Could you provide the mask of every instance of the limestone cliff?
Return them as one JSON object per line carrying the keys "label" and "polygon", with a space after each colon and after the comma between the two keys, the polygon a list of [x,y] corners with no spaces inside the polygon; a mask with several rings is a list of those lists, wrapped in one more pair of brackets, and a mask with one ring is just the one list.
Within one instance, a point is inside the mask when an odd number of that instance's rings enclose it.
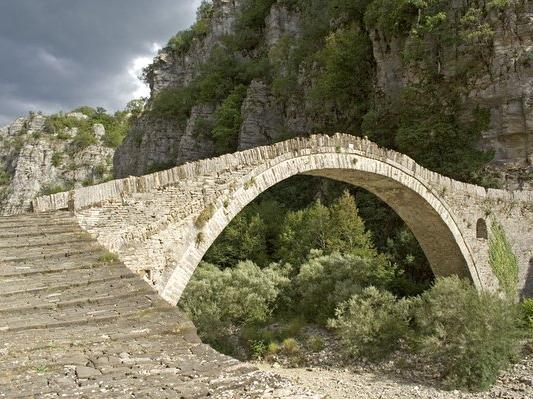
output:
{"label": "limestone cliff", "polygon": [[29,210],[33,198],[40,194],[48,194],[98,182],[111,178],[111,162],[114,150],[104,145],[105,127],[101,124],[91,124],[87,142],[80,142],[79,132],[82,126],[86,125],[87,116],[78,112],[62,116],[70,121],[69,126],[52,132],[51,118],[41,114],[31,113],[0,129],[0,214],[5,215],[15,214]]}
{"label": "limestone cliff", "polygon": [[[247,81],[247,91],[241,107],[238,134],[230,149],[217,146],[216,134],[198,134],[216,118],[223,101],[214,101],[208,104],[196,104],[190,108],[186,118],[170,113],[164,115],[150,112],[159,94],[169,89],[180,91],[190,87],[215,49],[221,47],[228,52],[234,51],[226,38],[235,33],[235,24],[246,1],[214,0],[208,14],[198,17],[205,31],[201,34],[195,34],[199,27],[194,25],[187,47],[180,43],[179,52],[171,43],[157,55],[146,76],[151,88],[151,95],[146,112],[137,119],[122,146],[118,148],[114,158],[114,172],[116,177],[142,174],[165,167],[216,155],[229,150],[245,149],[278,141],[290,137],[335,129],[334,121],[343,110],[334,109],[325,101],[319,112],[309,102],[309,93],[314,85],[312,69],[317,67],[312,63],[300,65],[296,77],[296,86],[290,89],[273,83],[268,72]],[[490,165],[505,181],[509,188],[531,187],[533,152],[533,65],[532,57],[533,38],[533,4],[520,0],[508,0],[503,8],[492,9],[487,2],[477,2],[476,6],[484,10],[478,27],[490,29],[486,58],[480,72],[470,79],[463,102],[465,112],[479,105],[490,112],[489,126],[483,133],[478,146],[494,150],[494,158]],[[392,98],[408,83],[417,82],[423,79],[405,61],[404,54],[412,38],[405,34],[391,34],[380,28],[367,25],[364,29],[370,40],[374,66],[374,90]],[[287,0],[271,1],[258,43],[236,51],[239,59],[266,59],[270,66],[283,75],[289,63],[278,55],[281,50],[303,34],[301,12]],[[444,80],[452,80],[465,59],[458,59],[452,47],[439,49],[439,73]],[[457,25],[465,23],[463,10],[471,6],[472,0],[455,0],[449,3],[449,14],[458,17]],[[331,20],[330,25],[334,26],[339,21]],[[288,93],[280,95],[285,88]]]}

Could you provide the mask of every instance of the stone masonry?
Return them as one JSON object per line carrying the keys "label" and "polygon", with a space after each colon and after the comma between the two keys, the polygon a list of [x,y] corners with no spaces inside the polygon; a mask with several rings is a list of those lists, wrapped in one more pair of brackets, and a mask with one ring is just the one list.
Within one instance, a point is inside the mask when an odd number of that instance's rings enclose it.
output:
{"label": "stone masonry", "polygon": [[261,371],[217,352],[201,342],[191,321],[176,308],[161,300],[151,287],[117,260],[80,228],[76,218],[67,212],[55,212],[51,214],[27,214],[0,218],[0,398],[249,398],[319,398],[274,374]]}
{"label": "stone masonry", "polygon": [[322,176],[354,184],[373,192],[396,211],[413,231],[437,276],[456,274],[469,278],[478,289],[495,290],[497,282],[490,268],[488,236],[492,223],[497,222],[501,224],[516,255],[519,265],[519,290],[524,294],[533,294],[533,192],[494,190],[458,182],[425,169],[403,154],[381,148],[367,140],[348,135],[338,134],[332,137],[319,135],[297,139],[195,162],[141,177],[131,177],[36,199],[33,203],[34,212],[68,209],[74,211],[79,224],[109,250],[117,254],[129,269],[141,275],[171,304],[176,304],[196,267],[211,244],[237,214],[259,194],[281,181],[297,174]]}

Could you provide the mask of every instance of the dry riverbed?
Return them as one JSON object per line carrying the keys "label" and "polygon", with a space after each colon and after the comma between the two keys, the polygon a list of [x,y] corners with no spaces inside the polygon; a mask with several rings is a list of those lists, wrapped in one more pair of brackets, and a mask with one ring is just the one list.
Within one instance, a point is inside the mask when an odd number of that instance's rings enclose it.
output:
{"label": "dry riverbed", "polygon": [[421,363],[414,357],[403,354],[394,355],[391,360],[379,364],[365,363],[354,364],[342,358],[339,349],[339,344],[333,336],[323,331],[315,330],[306,334],[306,336],[319,334],[325,345],[322,350],[315,352],[307,351],[304,343],[297,361],[282,355],[270,357],[268,361],[260,361],[252,363],[262,370],[274,372],[284,377],[294,384],[317,394],[322,398],[337,399],[414,399],[469,399],[492,398],[515,399],[533,399],[533,356],[529,354],[502,374],[497,382],[489,391],[480,393],[470,393],[445,390],[431,369]]}

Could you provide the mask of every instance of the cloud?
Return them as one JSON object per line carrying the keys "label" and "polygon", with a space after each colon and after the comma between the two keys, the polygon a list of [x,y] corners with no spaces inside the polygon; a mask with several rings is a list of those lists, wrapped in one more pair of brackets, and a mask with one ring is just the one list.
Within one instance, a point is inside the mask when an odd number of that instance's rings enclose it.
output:
{"label": "cloud", "polygon": [[175,33],[188,27],[194,22],[196,8],[202,0],[159,0],[155,2],[140,0],[45,0],[18,0],[0,2],[0,52],[2,59],[0,66],[0,126],[31,110],[49,113],[61,110],[69,110],[80,105],[102,106],[112,111],[121,108],[131,99],[148,94],[147,88],[137,78],[145,66],[150,63],[157,51]]}

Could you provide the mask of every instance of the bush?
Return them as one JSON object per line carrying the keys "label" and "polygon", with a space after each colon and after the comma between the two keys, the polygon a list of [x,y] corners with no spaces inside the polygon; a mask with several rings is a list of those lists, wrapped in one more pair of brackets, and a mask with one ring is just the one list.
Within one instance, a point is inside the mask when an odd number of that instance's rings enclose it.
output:
{"label": "bush", "polygon": [[529,328],[533,329],[533,298],[526,298],[528,299],[524,299],[521,305],[524,323],[527,328]]}
{"label": "bush", "polygon": [[423,355],[437,366],[446,386],[476,391],[486,389],[497,380],[499,371],[507,367],[510,362],[516,359],[519,348],[520,334],[516,306],[509,302],[489,293],[478,293],[468,282],[455,277],[437,279],[433,288],[420,296],[415,307],[415,319],[418,348]]}
{"label": "bush", "polygon": [[54,167],[58,167],[61,164],[63,156],[61,152],[54,152],[52,156],[52,164]]}
{"label": "bush", "polygon": [[345,349],[349,355],[366,357],[371,360],[381,360],[400,347],[400,342],[409,335],[410,303],[407,299],[397,300],[395,296],[386,291],[381,291],[374,287],[368,287],[360,294],[352,296],[349,300],[340,305],[336,312],[336,319],[330,320],[329,325],[337,330]]}
{"label": "bush", "polygon": [[279,294],[289,281],[282,269],[273,266],[261,269],[251,261],[239,263],[235,268],[222,270],[213,265],[203,263],[199,266],[185,290],[179,305],[190,315],[198,329],[201,337],[215,346],[235,329],[266,322],[275,308],[275,304]]}
{"label": "bush", "polygon": [[74,138],[72,142],[72,145],[76,151],[79,151],[84,149],[92,145],[96,144],[96,138],[93,133],[88,131],[89,130],[81,130]]}
{"label": "bush", "polygon": [[333,317],[337,306],[351,297],[362,292],[365,287],[372,285],[385,288],[395,276],[394,270],[390,264],[380,257],[374,258],[363,258],[353,255],[346,255],[334,254],[312,258],[308,262],[301,266],[300,271],[294,281],[296,296],[299,300],[298,309],[310,320],[314,320],[320,323],[325,323],[329,318]]}
{"label": "bush", "polygon": [[237,149],[238,138],[242,122],[241,108],[244,100],[247,94],[247,86],[243,85],[238,85],[232,92],[222,103],[215,114],[215,122],[212,131],[212,136],[218,148],[222,152],[229,152]]}
{"label": "bush", "polygon": [[9,184],[11,180],[11,176],[10,175],[7,171],[2,168],[0,168],[0,185],[5,185]]}
{"label": "bush", "polygon": [[351,27],[338,29],[327,38],[325,47],[318,53],[316,57],[322,67],[317,77],[316,85],[313,89],[311,96],[317,108],[323,110],[325,100],[332,102],[341,117],[336,120],[333,129],[348,132],[358,132],[363,117],[367,111],[368,105],[367,101],[373,89],[373,68],[372,47],[368,35],[360,30],[354,23]]}

